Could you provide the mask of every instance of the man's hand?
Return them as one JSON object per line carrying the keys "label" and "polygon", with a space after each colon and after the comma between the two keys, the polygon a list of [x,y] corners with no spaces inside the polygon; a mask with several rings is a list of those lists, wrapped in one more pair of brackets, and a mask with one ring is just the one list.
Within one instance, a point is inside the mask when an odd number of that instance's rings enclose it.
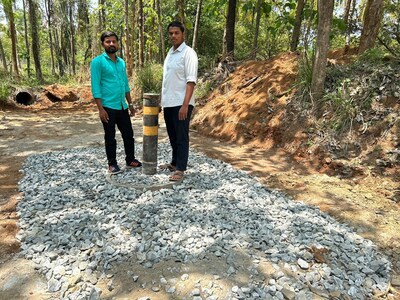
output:
{"label": "man's hand", "polygon": [[99,116],[102,122],[107,123],[108,123],[109,117],[107,112],[105,111],[107,110],[101,109],[99,111]]}
{"label": "man's hand", "polygon": [[130,115],[131,117],[135,115],[135,110],[133,105],[131,103],[129,106]]}
{"label": "man's hand", "polygon": [[188,105],[182,105],[179,111],[178,116],[179,120],[186,120],[188,112]]}

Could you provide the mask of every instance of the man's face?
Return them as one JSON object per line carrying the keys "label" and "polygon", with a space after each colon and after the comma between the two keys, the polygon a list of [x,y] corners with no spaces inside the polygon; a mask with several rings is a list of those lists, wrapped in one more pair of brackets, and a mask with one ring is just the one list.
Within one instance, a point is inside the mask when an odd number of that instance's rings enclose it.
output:
{"label": "man's face", "polygon": [[113,54],[117,52],[119,48],[118,41],[116,37],[114,36],[110,36],[112,37],[106,37],[103,42],[102,45],[106,52],[106,53]]}
{"label": "man's face", "polygon": [[169,38],[171,42],[174,47],[174,49],[178,48],[183,42],[184,41],[184,37],[183,33],[179,27],[169,27],[168,31],[169,35]]}

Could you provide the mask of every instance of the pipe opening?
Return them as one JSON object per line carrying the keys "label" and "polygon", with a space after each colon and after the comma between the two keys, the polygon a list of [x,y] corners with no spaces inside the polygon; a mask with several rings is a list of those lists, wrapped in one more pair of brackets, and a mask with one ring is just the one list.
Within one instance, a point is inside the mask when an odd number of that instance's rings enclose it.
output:
{"label": "pipe opening", "polygon": [[34,98],[30,93],[26,92],[18,92],[20,93],[16,94],[16,102],[20,104],[26,105],[30,105],[34,102]]}

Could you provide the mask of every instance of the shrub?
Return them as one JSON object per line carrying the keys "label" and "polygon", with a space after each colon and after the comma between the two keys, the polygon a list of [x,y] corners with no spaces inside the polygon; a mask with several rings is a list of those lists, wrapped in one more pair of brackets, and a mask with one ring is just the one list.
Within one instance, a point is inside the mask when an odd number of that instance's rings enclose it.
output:
{"label": "shrub", "polygon": [[0,106],[2,107],[6,104],[11,93],[9,78],[9,74],[3,71],[0,71]]}
{"label": "shrub", "polygon": [[311,57],[312,57],[309,53],[305,52],[304,52],[299,61],[298,76],[297,74],[296,84],[298,87],[298,91],[302,99],[306,102],[311,102],[311,97],[310,90],[311,92],[312,74],[312,62],[310,58]]}
{"label": "shrub", "polygon": [[162,83],[163,69],[162,65],[158,64],[146,64],[143,68],[136,71],[135,76],[135,81],[137,86],[142,93],[161,93]]}

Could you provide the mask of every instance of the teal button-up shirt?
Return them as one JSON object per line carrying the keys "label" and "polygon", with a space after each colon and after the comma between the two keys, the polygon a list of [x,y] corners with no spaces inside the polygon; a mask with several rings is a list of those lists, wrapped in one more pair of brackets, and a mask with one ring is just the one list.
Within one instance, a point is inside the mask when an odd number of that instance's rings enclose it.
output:
{"label": "teal button-up shirt", "polygon": [[90,68],[91,68],[91,88],[93,97],[101,100],[103,107],[119,110],[129,108],[125,98],[126,93],[130,91],[124,60],[118,57],[115,63],[105,52],[92,60]]}

